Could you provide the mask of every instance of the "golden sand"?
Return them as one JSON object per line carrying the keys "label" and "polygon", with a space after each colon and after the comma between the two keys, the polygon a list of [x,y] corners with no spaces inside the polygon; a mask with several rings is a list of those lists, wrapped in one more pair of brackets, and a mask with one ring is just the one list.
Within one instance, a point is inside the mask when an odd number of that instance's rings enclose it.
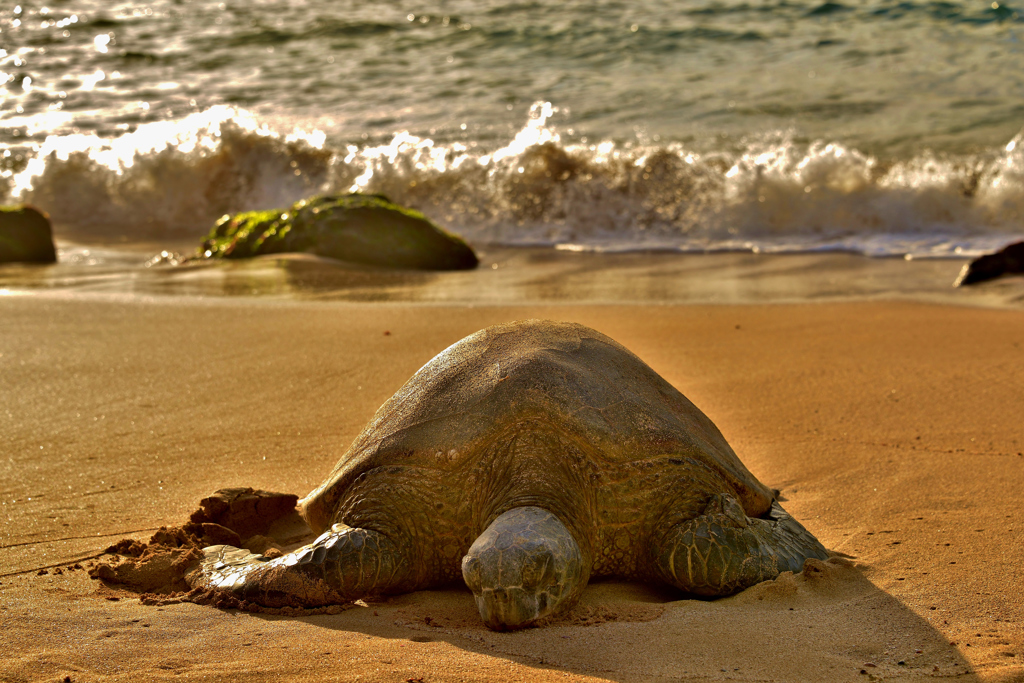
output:
{"label": "golden sand", "polygon": [[[614,680],[857,681],[891,679],[1024,680],[1024,317],[1018,312],[903,303],[830,303],[763,306],[469,306],[162,299],[120,303],[30,296],[0,298],[0,681],[98,680]],[[120,537],[146,539],[158,526],[182,522],[202,497],[221,487],[246,486],[304,494],[318,484],[376,408],[436,353],[464,336],[492,323],[534,317],[579,321],[609,335],[644,359],[715,421],[749,469],[765,484],[781,489],[786,508],[838,557],[800,575],[785,574],[728,599],[698,602],[658,588],[610,581],[589,586],[580,607],[553,625],[509,634],[491,633],[480,624],[469,590],[426,591],[356,606],[339,614],[293,617],[239,613],[190,604],[146,606],[133,594],[105,586],[77,568]]]}

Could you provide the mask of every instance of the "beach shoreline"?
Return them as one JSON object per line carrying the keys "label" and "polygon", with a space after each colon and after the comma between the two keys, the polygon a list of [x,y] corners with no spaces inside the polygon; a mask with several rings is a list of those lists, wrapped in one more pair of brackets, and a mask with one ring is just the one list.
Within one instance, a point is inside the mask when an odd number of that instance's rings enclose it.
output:
{"label": "beach shoreline", "polygon": [[[764,306],[555,304],[501,305],[273,301],[250,298],[105,300],[31,295],[1,297],[4,446],[0,592],[0,677],[4,680],[108,680],[175,677],[357,680],[812,680],[919,679],[957,675],[962,680],[1013,681],[1024,675],[1024,607],[1017,593],[1024,580],[1024,440],[1019,433],[1024,323],[1018,311],[889,301],[829,302]],[[466,589],[419,592],[328,616],[266,617],[186,604],[146,607],[132,594],[104,586],[73,567],[124,536],[147,540],[155,527],[182,523],[202,497],[221,487],[246,486],[303,494],[318,484],[379,405],[432,356],[460,338],[492,323],[532,317],[579,321],[609,335],[636,353],[713,419],[755,477],[781,490],[785,506],[838,556],[819,577],[787,575],[722,601],[694,601],[636,584],[605,582],[588,587],[581,609],[567,621],[517,634],[494,634],[481,627]]]}
{"label": "beach shoreline", "polygon": [[290,254],[235,260],[183,260],[194,246],[189,243],[82,244],[59,242],[59,263],[47,266],[11,264],[0,270],[0,295],[131,301],[232,299],[237,302],[345,302],[373,304],[504,305],[727,305],[794,304],[808,302],[899,301],[990,308],[1019,309],[1024,307],[1024,277],[1010,276],[968,287],[952,286],[967,260],[958,258],[909,259],[830,251],[807,253],[756,253],[736,251],[693,253],[663,251],[598,252],[538,247],[476,246],[481,266],[469,271],[426,271],[387,269],[341,262],[306,254]]}

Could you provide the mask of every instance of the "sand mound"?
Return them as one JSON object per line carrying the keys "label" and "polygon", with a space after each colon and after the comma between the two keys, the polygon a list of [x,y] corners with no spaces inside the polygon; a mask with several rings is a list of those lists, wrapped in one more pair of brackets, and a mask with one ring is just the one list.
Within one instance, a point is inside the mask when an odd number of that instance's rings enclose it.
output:
{"label": "sand mound", "polygon": [[107,548],[106,552],[115,556],[111,560],[101,561],[89,570],[90,577],[138,592],[153,593],[170,593],[189,589],[185,579],[186,574],[197,566],[202,557],[202,541],[190,529],[161,527],[153,536],[148,545],[126,538]]}
{"label": "sand mound", "polygon": [[801,573],[784,572],[775,579],[757,584],[727,599],[736,604],[758,604],[762,607],[775,605],[788,609],[792,607],[825,601],[834,601],[848,599],[871,588],[871,584],[849,559],[834,556],[826,561],[807,559]]}
{"label": "sand mound", "polygon": [[108,547],[105,552],[109,555],[89,570],[90,576],[107,584],[144,594],[143,604],[165,604],[184,601],[215,605],[219,607],[258,610],[232,597],[205,590],[191,590],[185,577],[197,568],[203,556],[202,548],[213,545],[231,545],[271,557],[281,555],[281,544],[293,539],[281,539],[266,535],[274,524],[294,511],[298,496],[243,488],[221,489],[200,502],[200,507],[190,515],[190,520],[181,526],[161,527],[146,544],[134,539],[123,539]]}

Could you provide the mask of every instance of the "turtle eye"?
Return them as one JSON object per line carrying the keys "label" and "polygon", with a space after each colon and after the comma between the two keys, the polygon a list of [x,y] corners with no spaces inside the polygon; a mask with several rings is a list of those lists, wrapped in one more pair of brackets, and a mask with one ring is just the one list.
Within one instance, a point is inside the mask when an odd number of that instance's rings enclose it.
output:
{"label": "turtle eye", "polygon": [[462,571],[464,580],[468,587],[475,592],[479,590],[482,586],[482,571],[479,559],[471,556],[464,556],[462,563]]}

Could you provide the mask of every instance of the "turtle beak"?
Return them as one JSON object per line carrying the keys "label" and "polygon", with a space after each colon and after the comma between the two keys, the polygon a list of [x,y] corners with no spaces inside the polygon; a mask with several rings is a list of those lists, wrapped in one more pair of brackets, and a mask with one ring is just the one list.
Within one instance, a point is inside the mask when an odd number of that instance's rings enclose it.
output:
{"label": "turtle beak", "polygon": [[546,593],[532,593],[520,587],[485,589],[475,595],[475,601],[482,618],[489,629],[500,631],[517,630],[528,626],[549,612]]}

